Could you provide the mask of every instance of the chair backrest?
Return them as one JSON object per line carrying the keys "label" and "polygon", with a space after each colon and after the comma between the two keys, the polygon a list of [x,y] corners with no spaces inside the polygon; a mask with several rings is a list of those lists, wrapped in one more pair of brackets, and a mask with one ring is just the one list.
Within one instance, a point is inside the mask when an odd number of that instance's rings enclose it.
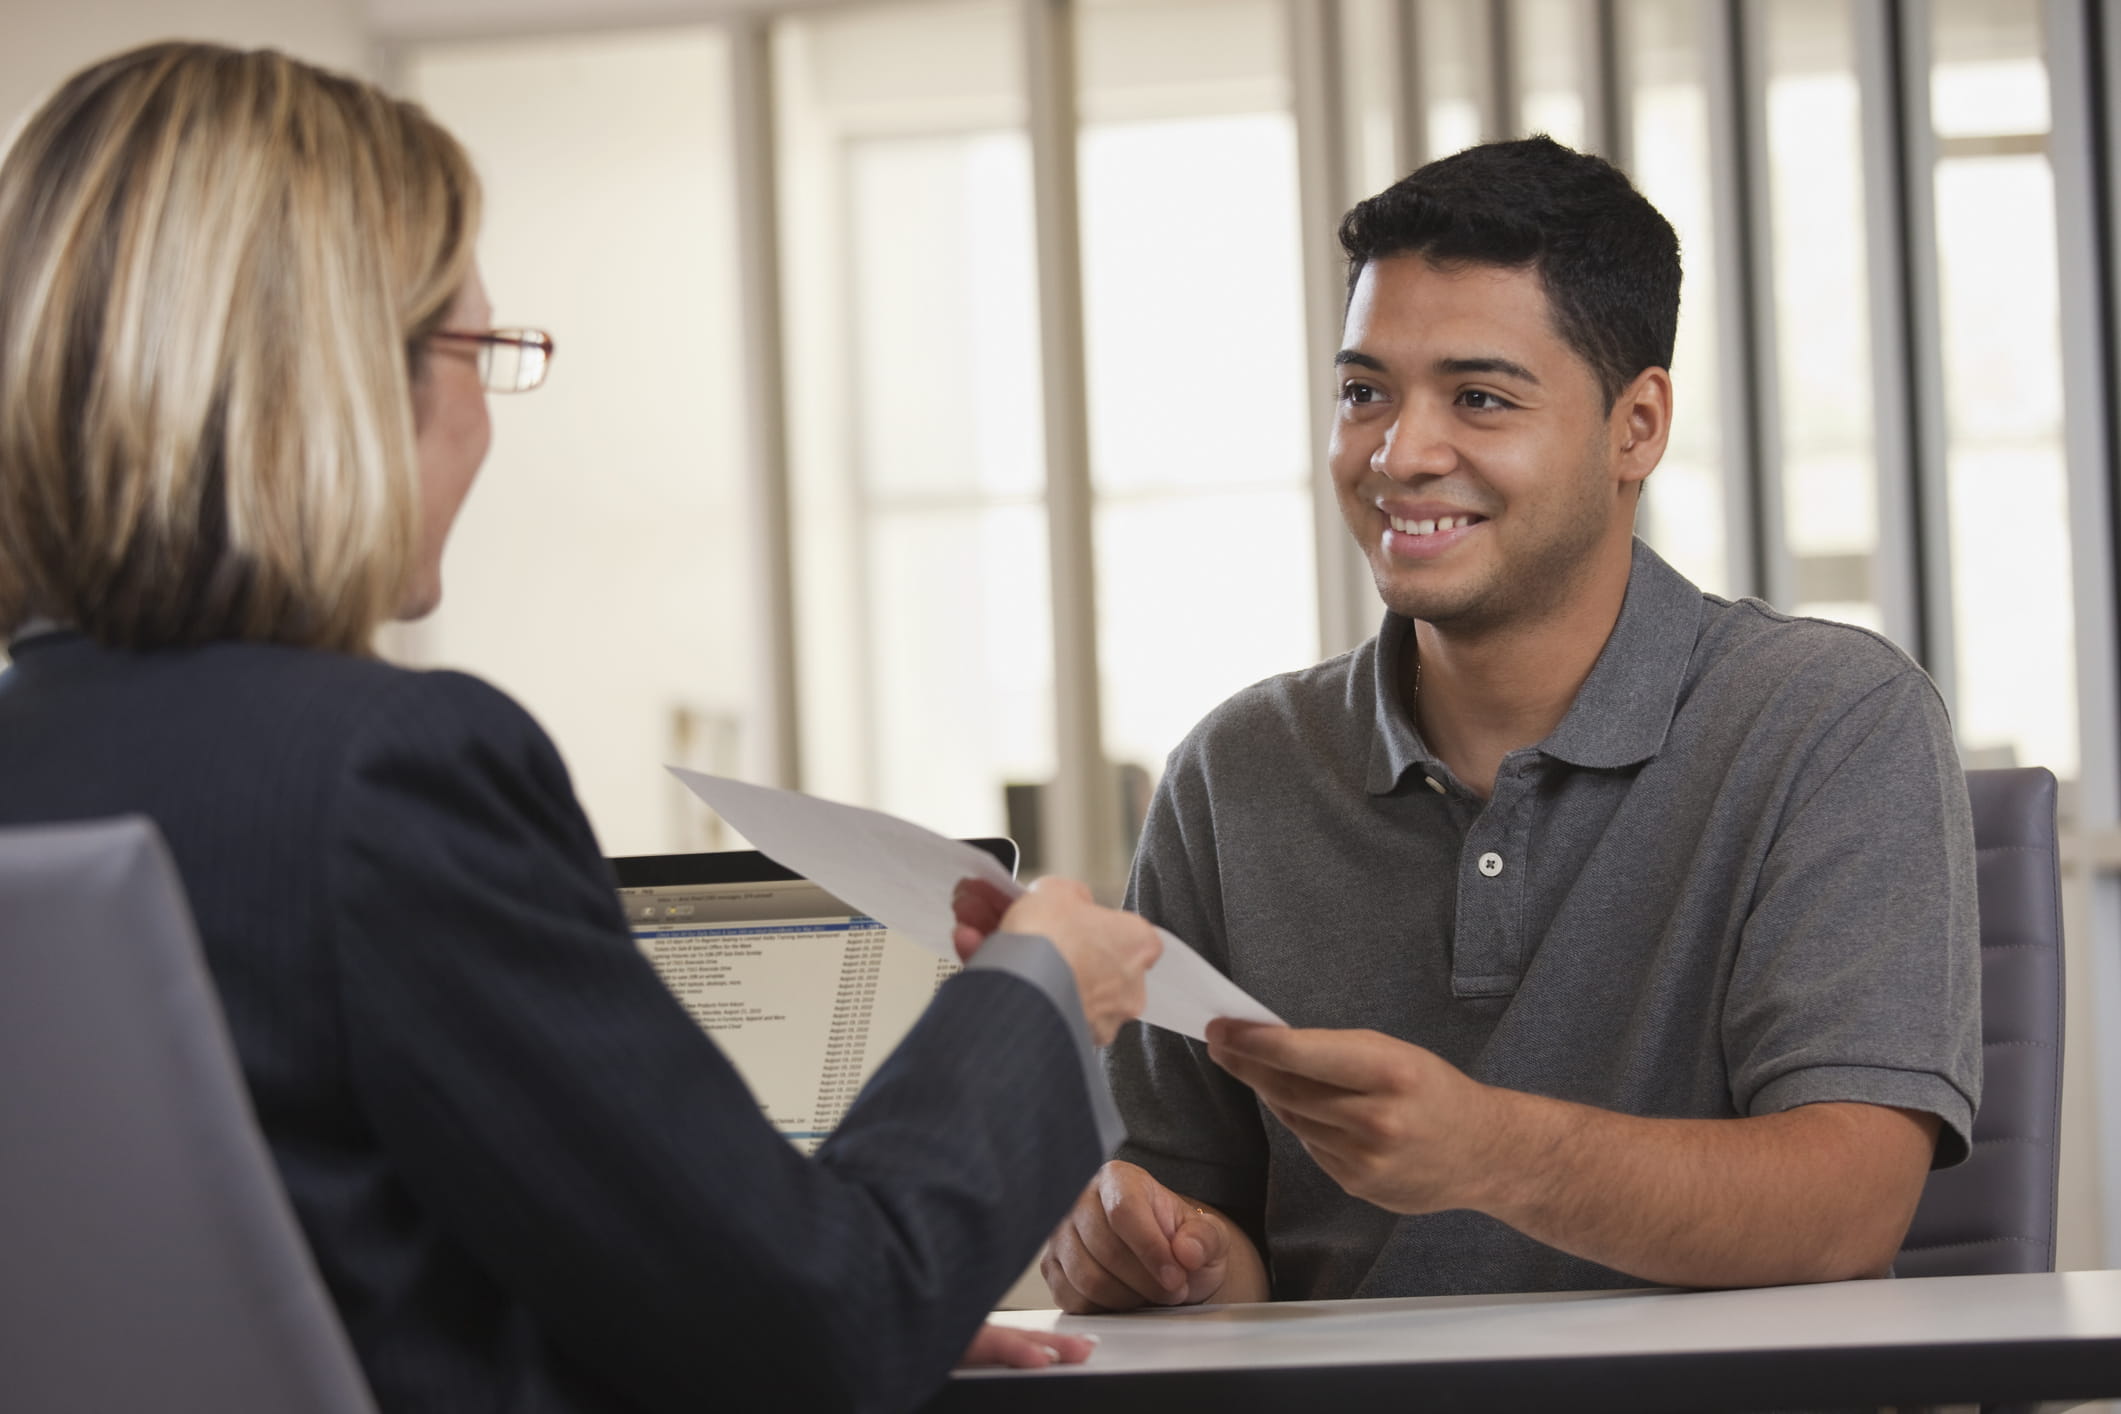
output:
{"label": "chair backrest", "polygon": [[373,1414],[364,1380],[313,1265],[258,1130],[171,861],[150,822],[134,818],[0,832],[0,1409],[65,1414],[128,1410],[222,1414]]}
{"label": "chair backrest", "polygon": [[2041,767],[1967,772],[1977,855],[1981,945],[1984,1081],[1971,1155],[1964,1165],[1931,1174],[1894,1270],[1903,1277],[2048,1271],[2054,1269],[2063,1032],[2063,961],[2054,775]]}

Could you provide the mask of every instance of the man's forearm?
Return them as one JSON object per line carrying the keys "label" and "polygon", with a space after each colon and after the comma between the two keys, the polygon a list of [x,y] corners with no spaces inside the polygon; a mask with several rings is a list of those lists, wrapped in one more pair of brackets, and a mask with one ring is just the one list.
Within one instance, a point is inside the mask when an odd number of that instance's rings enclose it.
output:
{"label": "man's forearm", "polygon": [[1743,1286],[1833,1280],[1885,1274],[1918,1202],[1939,1122],[1931,1116],[1860,1104],[1818,1104],[1757,1118],[1720,1120],[1646,1119],[1510,1091],[1493,1091],[1497,1119],[1470,1204],[1543,1243],[1655,1283],[1688,1286]]}

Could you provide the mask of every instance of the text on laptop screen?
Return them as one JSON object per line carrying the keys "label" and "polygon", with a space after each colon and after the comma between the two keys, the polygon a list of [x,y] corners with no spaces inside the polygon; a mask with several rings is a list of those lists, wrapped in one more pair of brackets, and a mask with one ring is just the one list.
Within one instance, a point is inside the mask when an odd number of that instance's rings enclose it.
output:
{"label": "text on laptop screen", "polygon": [[815,1150],[852,1103],[864,1081],[895,1048],[957,965],[895,935],[806,880],[620,888],[619,896],[639,947],[681,1003],[732,1060],[772,1124],[806,1154]]}

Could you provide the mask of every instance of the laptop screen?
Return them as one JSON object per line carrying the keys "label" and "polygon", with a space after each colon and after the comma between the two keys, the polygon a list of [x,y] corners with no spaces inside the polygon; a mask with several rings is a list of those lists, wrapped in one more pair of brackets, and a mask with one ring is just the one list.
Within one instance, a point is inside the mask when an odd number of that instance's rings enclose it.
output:
{"label": "laptop screen", "polygon": [[[638,945],[679,1001],[731,1059],[774,1126],[804,1153],[812,1152],[832,1131],[867,1079],[904,1037],[956,965],[898,935],[751,850],[614,860],[621,902]],[[974,841],[1014,869],[1014,846],[1002,841]]]}

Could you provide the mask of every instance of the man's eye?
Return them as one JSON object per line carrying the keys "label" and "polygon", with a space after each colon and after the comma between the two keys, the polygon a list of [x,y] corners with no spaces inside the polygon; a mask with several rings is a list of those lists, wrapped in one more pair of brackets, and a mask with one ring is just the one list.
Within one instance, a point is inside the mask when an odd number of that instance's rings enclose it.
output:
{"label": "man's eye", "polygon": [[1461,392],[1458,398],[1460,405],[1477,410],[1502,410],[1514,406],[1496,395],[1483,390],[1469,389]]}
{"label": "man's eye", "polygon": [[1377,389],[1365,383],[1351,381],[1342,384],[1341,395],[1343,401],[1360,405],[1377,401],[1380,395]]}

